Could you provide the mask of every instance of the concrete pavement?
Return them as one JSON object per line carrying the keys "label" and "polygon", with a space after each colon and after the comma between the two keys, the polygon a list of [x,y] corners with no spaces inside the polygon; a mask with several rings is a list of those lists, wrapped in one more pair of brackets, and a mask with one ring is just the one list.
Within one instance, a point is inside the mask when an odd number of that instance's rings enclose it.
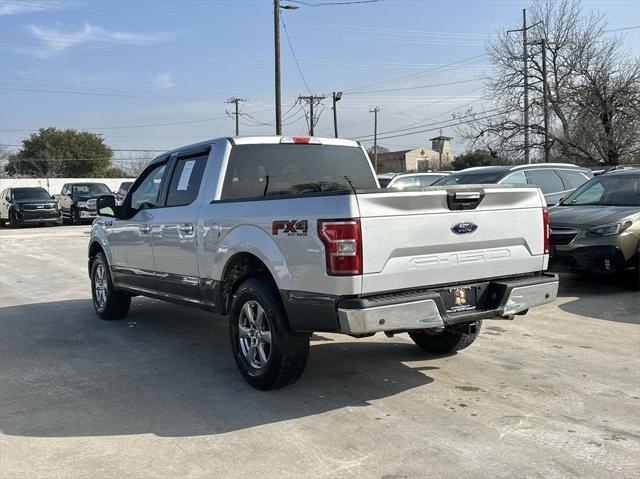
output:
{"label": "concrete pavement", "polygon": [[313,336],[309,363],[304,377],[291,387],[271,392],[255,391],[244,383],[231,356],[225,319],[209,313],[135,297],[130,315],[123,321],[101,322],[92,310],[86,264],[87,227],[0,229],[0,478],[246,478],[416,478],[433,477],[492,478],[639,477],[640,465],[640,294],[613,282],[564,277],[558,300],[513,321],[486,321],[477,343],[457,355],[436,358],[421,351],[404,334],[391,339],[378,335],[364,340],[326,334]]}

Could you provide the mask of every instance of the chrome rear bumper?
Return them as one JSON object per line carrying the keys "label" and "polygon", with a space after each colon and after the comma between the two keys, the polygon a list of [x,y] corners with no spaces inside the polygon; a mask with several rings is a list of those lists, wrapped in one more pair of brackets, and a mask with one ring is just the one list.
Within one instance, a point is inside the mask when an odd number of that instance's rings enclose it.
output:
{"label": "chrome rear bumper", "polygon": [[351,334],[367,334],[388,331],[406,331],[439,328],[455,324],[515,315],[536,306],[552,302],[556,299],[559,284],[557,275],[547,274],[538,277],[498,281],[494,282],[497,291],[502,291],[502,297],[495,300],[499,307],[482,310],[473,310],[459,313],[447,314],[439,294],[435,292],[424,293],[425,298],[421,299],[377,306],[373,305],[360,308],[338,307],[338,317],[340,332]]}

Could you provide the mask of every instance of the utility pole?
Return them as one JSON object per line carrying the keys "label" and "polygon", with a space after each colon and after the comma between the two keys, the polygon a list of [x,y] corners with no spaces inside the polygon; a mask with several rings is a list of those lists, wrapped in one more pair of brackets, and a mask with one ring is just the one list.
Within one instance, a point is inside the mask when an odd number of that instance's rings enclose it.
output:
{"label": "utility pole", "polygon": [[340,100],[342,96],[342,92],[333,92],[332,96],[333,102],[333,110],[334,130],[334,134],[335,138],[338,138],[337,115],[337,113],[336,102]]}
{"label": "utility pole", "polygon": [[280,9],[291,10],[299,9],[294,5],[280,5],[280,0],[274,0],[274,42],[275,64],[275,111],[276,117],[275,121],[276,127],[276,135],[282,135],[281,96],[280,46]]}
{"label": "utility pole", "polygon": [[235,97],[231,97],[233,98],[229,98],[226,102],[228,104],[235,104],[235,113],[231,114],[235,116],[235,135],[239,137],[239,103],[241,102],[245,102],[246,100],[241,98]]}
{"label": "utility pole", "polygon": [[528,66],[528,43],[527,36],[528,30],[542,23],[541,21],[533,25],[527,26],[527,22],[526,9],[523,9],[522,16],[523,25],[521,29],[509,30],[506,33],[517,32],[522,32],[523,50],[523,65],[524,87],[524,110],[523,114],[524,132],[524,146],[525,164],[531,164],[530,154],[529,133],[529,101],[528,97],[529,89]]}
{"label": "utility pole", "polygon": [[275,56],[275,95],[276,135],[282,135],[281,105],[281,84],[280,61],[280,4],[279,0],[274,0],[274,38],[275,46],[274,44]]}
{"label": "utility pole", "polygon": [[378,168],[378,164],[377,157],[378,159],[377,138],[378,113],[380,110],[380,108],[376,106],[373,110],[370,110],[370,113],[374,113],[374,169],[377,174]]}
{"label": "utility pole", "polygon": [[543,38],[541,42],[542,46],[542,63],[543,85],[543,98],[544,120],[544,158],[545,164],[549,162],[550,151],[549,134],[549,116],[548,93],[547,63],[547,43],[546,38]]}
{"label": "utility pole", "polygon": [[528,91],[528,55],[527,32],[527,26],[526,9],[523,9],[523,25],[522,29],[523,43],[523,54],[524,76],[524,141],[525,163],[530,164],[531,162],[530,157],[529,134],[529,114]]}
{"label": "utility pole", "polygon": [[325,99],[325,96],[320,96],[311,95],[307,96],[299,96],[298,99],[300,101],[305,101],[309,104],[310,108],[309,129],[309,135],[312,136],[314,135],[315,116],[314,115],[314,106],[316,102],[319,104],[321,100]]}

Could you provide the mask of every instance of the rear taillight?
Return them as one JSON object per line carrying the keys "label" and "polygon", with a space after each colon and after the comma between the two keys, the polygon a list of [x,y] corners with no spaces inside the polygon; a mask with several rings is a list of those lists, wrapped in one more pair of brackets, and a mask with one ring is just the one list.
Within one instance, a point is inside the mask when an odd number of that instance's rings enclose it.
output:
{"label": "rear taillight", "polygon": [[549,216],[548,209],[544,208],[542,209],[543,223],[544,247],[544,254],[548,254],[550,250],[550,237]]}
{"label": "rear taillight", "polygon": [[328,275],[358,275],[362,274],[362,247],[360,219],[338,219],[334,220],[318,220],[318,234],[325,247],[326,262]]}

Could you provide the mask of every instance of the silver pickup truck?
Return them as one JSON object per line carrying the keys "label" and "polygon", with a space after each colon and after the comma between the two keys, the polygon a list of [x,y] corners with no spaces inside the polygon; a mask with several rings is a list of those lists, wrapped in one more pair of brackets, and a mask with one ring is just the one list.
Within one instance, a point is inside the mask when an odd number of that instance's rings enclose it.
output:
{"label": "silver pickup truck", "polygon": [[244,378],[257,389],[272,389],[296,382],[305,369],[311,332],[343,333],[358,338],[383,332],[390,336],[406,332],[418,346],[429,353],[451,353],[469,346],[479,334],[482,319],[513,318],[532,307],[555,300],[558,286],[557,276],[546,273],[549,243],[547,212],[541,190],[529,186],[473,185],[396,190],[380,189],[366,152],[359,143],[347,140],[300,137],[220,138],[175,150],[152,161],[130,189],[122,205],[116,205],[112,195],[97,199],[98,217],[92,227],[88,256],[94,308],[103,320],[127,316],[132,296],[142,295],[201,308],[229,316],[230,339],[235,360]]}

